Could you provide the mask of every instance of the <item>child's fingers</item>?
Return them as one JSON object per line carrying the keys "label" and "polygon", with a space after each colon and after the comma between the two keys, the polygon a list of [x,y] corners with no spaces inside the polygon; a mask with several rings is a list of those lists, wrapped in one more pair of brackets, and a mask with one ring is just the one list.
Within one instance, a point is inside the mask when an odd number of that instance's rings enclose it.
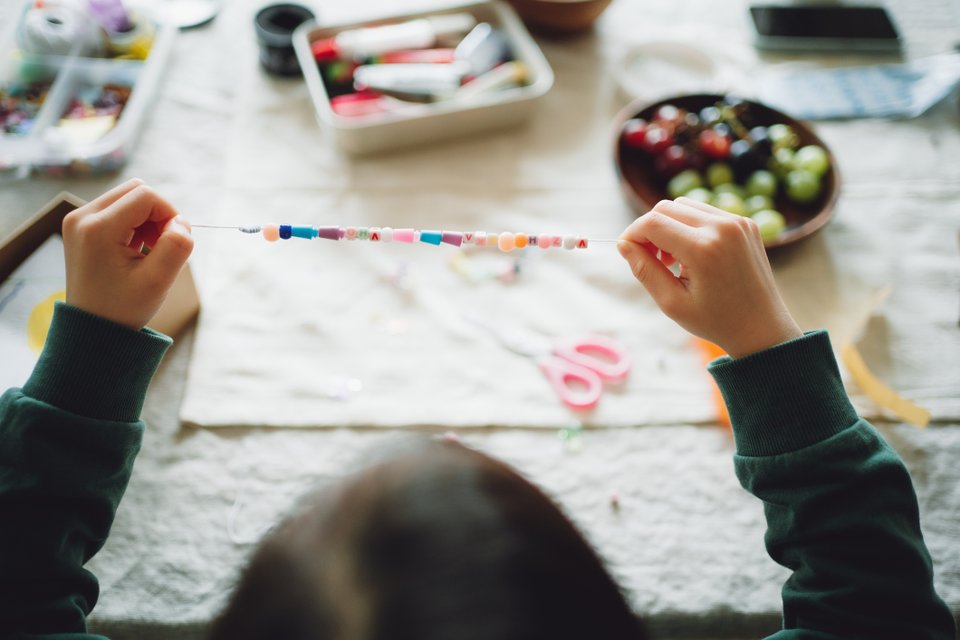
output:
{"label": "child's fingers", "polygon": [[683,286],[665,264],[641,244],[621,238],[617,245],[618,250],[630,266],[634,276],[643,285],[658,304],[662,306],[667,299],[678,294]]}
{"label": "child's fingers", "polygon": [[139,251],[144,244],[151,249],[158,240],[162,230],[163,224],[148,221],[139,227],[134,231],[132,240],[127,245]]}
{"label": "child's fingers", "polygon": [[709,217],[712,217],[714,222],[718,218],[730,218],[737,215],[718,208],[706,203],[686,197],[681,197],[676,200],[677,203],[696,210]]}
{"label": "child's fingers", "polygon": [[105,209],[134,189],[144,184],[142,179],[137,178],[133,178],[119,185],[108,191],[78,210],[82,215],[95,212],[99,212]]}
{"label": "child's fingers", "polygon": [[675,201],[664,200],[657,203],[657,205],[652,209],[690,226],[696,227],[700,227],[715,223],[716,218],[708,212],[697,207],[689,206],[692,200],[688,199],[679,199]]}
{"label": "child's fingers", "polygon": [[686,259],[698,242],[697,228],[680,221],[656,209],[654,209],[635,220],[621,235],[622,239],[641,244],[649,242],[664,251],[681,260]]}
{"label": "child's fingers", "polygon": [[154,276],[153,281],[166,287],[170,286],[191,254],[194,243],[188,224],[177,218],[171,218],[164,226],[145,261]]}
{"label": "child's fingers", "polygon": [[[177,211],[171,204],[157,194],[147,185],[141,184],[124,195],[102,212],[104,224],[108,224],[116,231],[120,231],[129,234],[140,227],[148,221],[162,223],[177,216]],[[124,240],[129,243],[129,238]]]}

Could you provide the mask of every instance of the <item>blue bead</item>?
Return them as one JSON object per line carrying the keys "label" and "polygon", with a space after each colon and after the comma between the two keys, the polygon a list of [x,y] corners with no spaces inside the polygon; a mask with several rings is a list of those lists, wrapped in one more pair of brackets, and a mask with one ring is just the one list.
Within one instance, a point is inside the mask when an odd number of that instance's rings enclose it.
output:
{"label": "blue bead", "polygon": [[[299,238],[310,239],[317,237],[318,233],[317,229],[307,226],[295,226],[291,228],[291,236]],[[282,227],[281,228],[281,238],[282,236]]]}
{"label": "blue bead", "polygon": [[290,239],[292,234],[292,227],[289,225],[280,225],[279,230],[279,235],[281,239]]}
{"label": "blue bead", "polygon": [[426,243],[437,245],[441,243],[443,235],[441,231],[430,231],[424,230],[420,232],[420,241]]}

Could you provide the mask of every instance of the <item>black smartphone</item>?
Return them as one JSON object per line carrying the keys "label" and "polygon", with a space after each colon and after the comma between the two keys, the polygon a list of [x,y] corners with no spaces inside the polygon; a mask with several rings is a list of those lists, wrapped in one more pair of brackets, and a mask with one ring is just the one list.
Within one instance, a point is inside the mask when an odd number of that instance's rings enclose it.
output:
{"label": "black smartphone", "polygon": [[807,5],[768,5],[750,5],[750,12],[755,30],[755,45],[761,49],[774,50],[819,51],[898,52],[901,48],[901,37],[887,10],[881,6],[811,4]]}

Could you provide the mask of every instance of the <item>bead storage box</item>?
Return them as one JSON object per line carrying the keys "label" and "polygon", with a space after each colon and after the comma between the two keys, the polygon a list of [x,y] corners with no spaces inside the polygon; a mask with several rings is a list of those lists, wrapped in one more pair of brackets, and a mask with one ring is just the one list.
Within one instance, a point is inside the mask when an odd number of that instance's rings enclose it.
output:
{"label": "bead storage box", "polygon": [[[128,3],[79,0],[61,2],[27,2],[14,20],[0,27],[0,160],[0,179],[11,180],[31,175],[62,176],[102,174],[120,170],[133,149],[170,54],[177,29]],[[129,8],[125,28],[112,33],[93,9],[98,3]]]}
{"label": "bead storage box", "polygon": [[321,125],[333,135],[338,146],[350,154],[364,154],[412,146],[513,125],[529,119],[554,82],[552,69],[511,6],[494,0],[355,23],[319,26],[316,22],[304,23],[294,33],[293,44]]}

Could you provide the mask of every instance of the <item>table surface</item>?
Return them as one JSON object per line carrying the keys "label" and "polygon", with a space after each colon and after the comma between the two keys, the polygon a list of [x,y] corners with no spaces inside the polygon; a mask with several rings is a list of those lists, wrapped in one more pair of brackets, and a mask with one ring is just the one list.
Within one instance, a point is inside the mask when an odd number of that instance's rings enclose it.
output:
{"label": "table surface", "polygon": [[[313,120],[302,83],[269,79],[259,71],[250,19],[261,2],[227,2],[212,25],[180,34],[171,64],[133,157],[118,176],[80,180],[33,179],[0,186],[0,236],[63,189],[89,199],[126,177],[141,176],[191,217],[201,218],[245,200],[269,200],[279,193],[291,203],[315,197],[350,198],[359,187],[373,187],[353,207],[386,206],[426,191],[458,203],[521,191],[527,197],[597,197],[596,225],[626,226],[630,215],[619,198],[609,158],[609,139],[581,137],[560,141],[551,127],[571,96],[594,96],[582,105],[596,132],[631,98],[616,83],[617,60],[634,42],[695,42],[713,52],[736,86],[748,65],[804,64],[803,58],[759,57],[749,48],[745,12],[731,9],[717,12],[707,0],[653,3],[616,0],[591,33],[568,40],[538,39],[558,78],[541,117],[524,129],[399,154],[358,160],[342,157]],[[819,122],[817,129],[837,155],[844,173],[844,191],[835,221],[798,251],[772,259],[780,283],[789,285],[812,264],[831,266],[827,273],[838,280],[855,271],[875,285],[894,284],[891,300],[868,325],[861,347],[883,371],[917,374],[924,366],[944,383],[917,385],[918,398],[937,407],[937,421],[925,431],[888,421],[878,427],[905,459],[914,476],[939,588],[956,612],[960,606],[960,485],[954,461],[960,457],[960,431],[955,364],[960,358],[957,324],[957,234],[960,217],[960,132],[957,103],[951,99],[916,121]],[[778,628],[780,586],[788,573],[768,559],[762,547],[764,524],[761,505],[741,490],[732,474],[730,435],[714,425],[685,423],[587,431],[574,445],[560,441],[555,430],[493,429],[464,433],[466,441],[510,462],[554,495],[600,549],[660,638],[757,637]],[[103,583],[93,627],[116,638],[197,637],[222,602],[253,543],[307,487],[331,482],[413,436],[405,430],[184,429],[178,417],[199,332],[192,329],[179,339],[152,384],[144,414],[150,428],[110,541],[90,565]],[[960,38],[960,9],[950,1],[890,3],[906,34],[910,58],[938,52]],[[389,2],[337,3],[317,3],[317,14],[330,21],[379,14]],[[216,255],[199,244],[193,265],[202,291],[212,281]],[[293,167],[286,145],[299,135],[315,153]],[[479,173],[482,186],[435,168],[449,161]],[[518,154],[511,144],[517,135],[543,142],[528,154]],[[513,160],[500,167],[462,159],[481,153]],[[277,118],[254,128],[252,117],[277,112]],[[608,498],[616,491],[622,507],[614,512]],[[668,88],[661,78],[649,97]],[[557,178],[567,184],[551,196]]]}

